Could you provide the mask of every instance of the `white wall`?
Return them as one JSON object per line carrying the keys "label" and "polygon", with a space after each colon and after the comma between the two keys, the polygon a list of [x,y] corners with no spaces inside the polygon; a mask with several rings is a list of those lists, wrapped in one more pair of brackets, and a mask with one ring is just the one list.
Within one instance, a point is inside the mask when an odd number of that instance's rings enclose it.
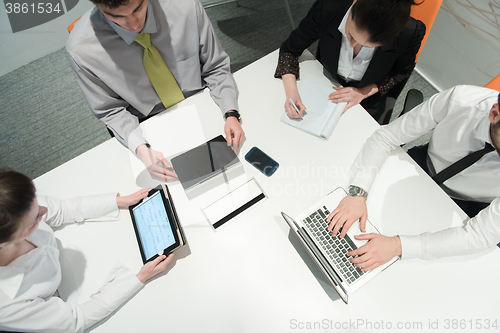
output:
{"label": "white wall", "polygon": [[15,33],[12,32],[7,14],[3,2],[0,6],[0,76],[64,47],[68,34],[67,29],[68,25],[83,14],[83,13],[94,6],[89,0],[80,0],[76,6],[71,10],[58,18],[36,27]]}
{"label": "white wall", "polygon": [[440,91],[444,90],[459,84],[469,84],[483,86],[493,78],[500,74],[500,0],[444,0],[433,27],[417,63],[417,70]]}

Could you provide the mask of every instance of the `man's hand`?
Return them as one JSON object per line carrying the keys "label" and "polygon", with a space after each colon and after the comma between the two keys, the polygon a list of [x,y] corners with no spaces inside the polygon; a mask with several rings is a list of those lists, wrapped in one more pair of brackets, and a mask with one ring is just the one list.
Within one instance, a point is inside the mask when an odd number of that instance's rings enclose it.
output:
{"label": "man's hand", "polygon": [[379,91],[375,84],[371,84],[363,88],[347,87],[332,87],[336,91],[329,95],[328,99],[335,103],[347,102],[347,104],[343,112],[343,113],[353,106],[354,106],[362,102],[361,101]]}
{"label": "man's hand", "polygon": [[228,146],[232,147],[233,151],[238,155],[238,150],[241,143],[245,134],[239,122],[236,117],[228,117],[225,124],[224,129]]}
{"label": "man's hand", "polygon": [[163,255],[157,257],[156,259],[145,264],[137,274],[137,278],[143,283],[144,283],[151,278],[158,274],[162,272],[166,269],[168,264],[173,260],[174,255],[175,254],[171,253],[167,256]]}
{"label": "man's hand", "polygon": [[146,197],[150,189],[142,189],[130,195],[126,196],[121,196],[119,194],[116,198],[117,205],[119,209],[127,209],[128,207],[137,203],[142,199]]}
{"label": "man's hand", "polygon": [[[291,74],[286,74],[282,76],[282,80],[284,85],[285,90],[286,98],[284,106],[286,112],[289,118],[301,118],[306,108],[302,102],[297,87],[295,75]],[[300,114],[298,114],[296,110],[290,102],[289,99],[293,101],[299,110]]]}
{"label": "man's hand", "polygon": [[139,157],[142,161],[146,167],[151,176],[157,178],[167,181],[167,180],[176,179],[177,175],[169,162],[165,158],[162,153],[153,150],[148,148],[144,143],[137,148],[136,152]]}
{"label": "man's hand", "polygon": [[331,212],[327,218],[327,222],[330,223],[327,231],[333,231],[332,235],[334,238],[342,227],[342,231],[339,237],[343,238],[353,223],[360,219],[360,228],[361,232],[365,232],[365,228],[367,217],[366,199],[361,196],[345,196],[335,210]]}
{"label": "man's hand", "polygon": [[370,271],[387,262],[396,256],[400,256],[402,252],[401,242],[399,236],[389,237],[373,233],[368,233],[370,234],[357,235],[353,237],[358,240],[368,240],[368,242],[364,245],[355,250],[351,251],[346,254],[348,256],[358,256],[349,260],[354,264],[354,266],[359,268],[363,271]]}

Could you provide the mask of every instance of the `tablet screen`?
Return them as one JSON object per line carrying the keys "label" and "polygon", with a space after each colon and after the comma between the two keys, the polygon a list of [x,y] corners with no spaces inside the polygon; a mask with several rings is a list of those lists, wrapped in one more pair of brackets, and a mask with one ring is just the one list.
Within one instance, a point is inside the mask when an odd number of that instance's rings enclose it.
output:
{"label": "tablet screen", "polygon": [[214,175],[219,173],[222,169],[226,169],[240,161],[232,149],[227,143],[223,136],[219,136],[176,157],[172,158],[171,162],[184,189],[187,189],[209,178]]}
{"label": "tablet screen", "polygon": [[145,201],[133,209],[135,219],[143,249],[146,259],[149,259],[159,252],[175,244],[176,242],[167,213],[166,209],[163,202],[160,191],[158,191]]}

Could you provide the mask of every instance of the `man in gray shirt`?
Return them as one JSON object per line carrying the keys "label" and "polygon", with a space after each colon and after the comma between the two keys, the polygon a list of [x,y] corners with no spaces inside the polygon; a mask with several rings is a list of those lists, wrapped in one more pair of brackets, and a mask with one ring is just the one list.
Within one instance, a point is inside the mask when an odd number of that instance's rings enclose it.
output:
{"label": "man in gray shirt", "polygon": [[153,150],[146,141],[139,126],[139,120],[160,112],[165,109],[150,81],[143,66],[143,46],[134,41],[138,33],[149,33],[151,40],[165,62],[186,98],[208,86],[212,97],[219,106],[226,119],[224,129],[227,141],[236,151],[244,136],[239,120],[237,99],[238,91],[230,69],[229,56],[225,53],[214,32],[210,21],[198,0],[90,0],[97,6],[84,14],[76,24],[66,44],[71,66],[87,101],[96,117],[105,123],[119,141],[139,157],[152,175],[166,180],[176,177],[175,171],[161,153]]}

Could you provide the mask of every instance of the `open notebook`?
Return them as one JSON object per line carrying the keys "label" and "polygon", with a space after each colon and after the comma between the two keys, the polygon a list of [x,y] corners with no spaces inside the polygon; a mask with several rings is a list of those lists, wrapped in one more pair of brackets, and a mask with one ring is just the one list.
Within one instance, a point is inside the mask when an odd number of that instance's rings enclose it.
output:
{"label": "open notebook", "polygon": [[329,93],[335,92],[333,88],[305,79],[301,83],[298,89],[302,102],[306,107],[306,111],[301,119],[290,119],[285,111],[281,117],[281,121],[323,139],[328,139],[336,126],[347,103],[333,103],[328,100]]}

